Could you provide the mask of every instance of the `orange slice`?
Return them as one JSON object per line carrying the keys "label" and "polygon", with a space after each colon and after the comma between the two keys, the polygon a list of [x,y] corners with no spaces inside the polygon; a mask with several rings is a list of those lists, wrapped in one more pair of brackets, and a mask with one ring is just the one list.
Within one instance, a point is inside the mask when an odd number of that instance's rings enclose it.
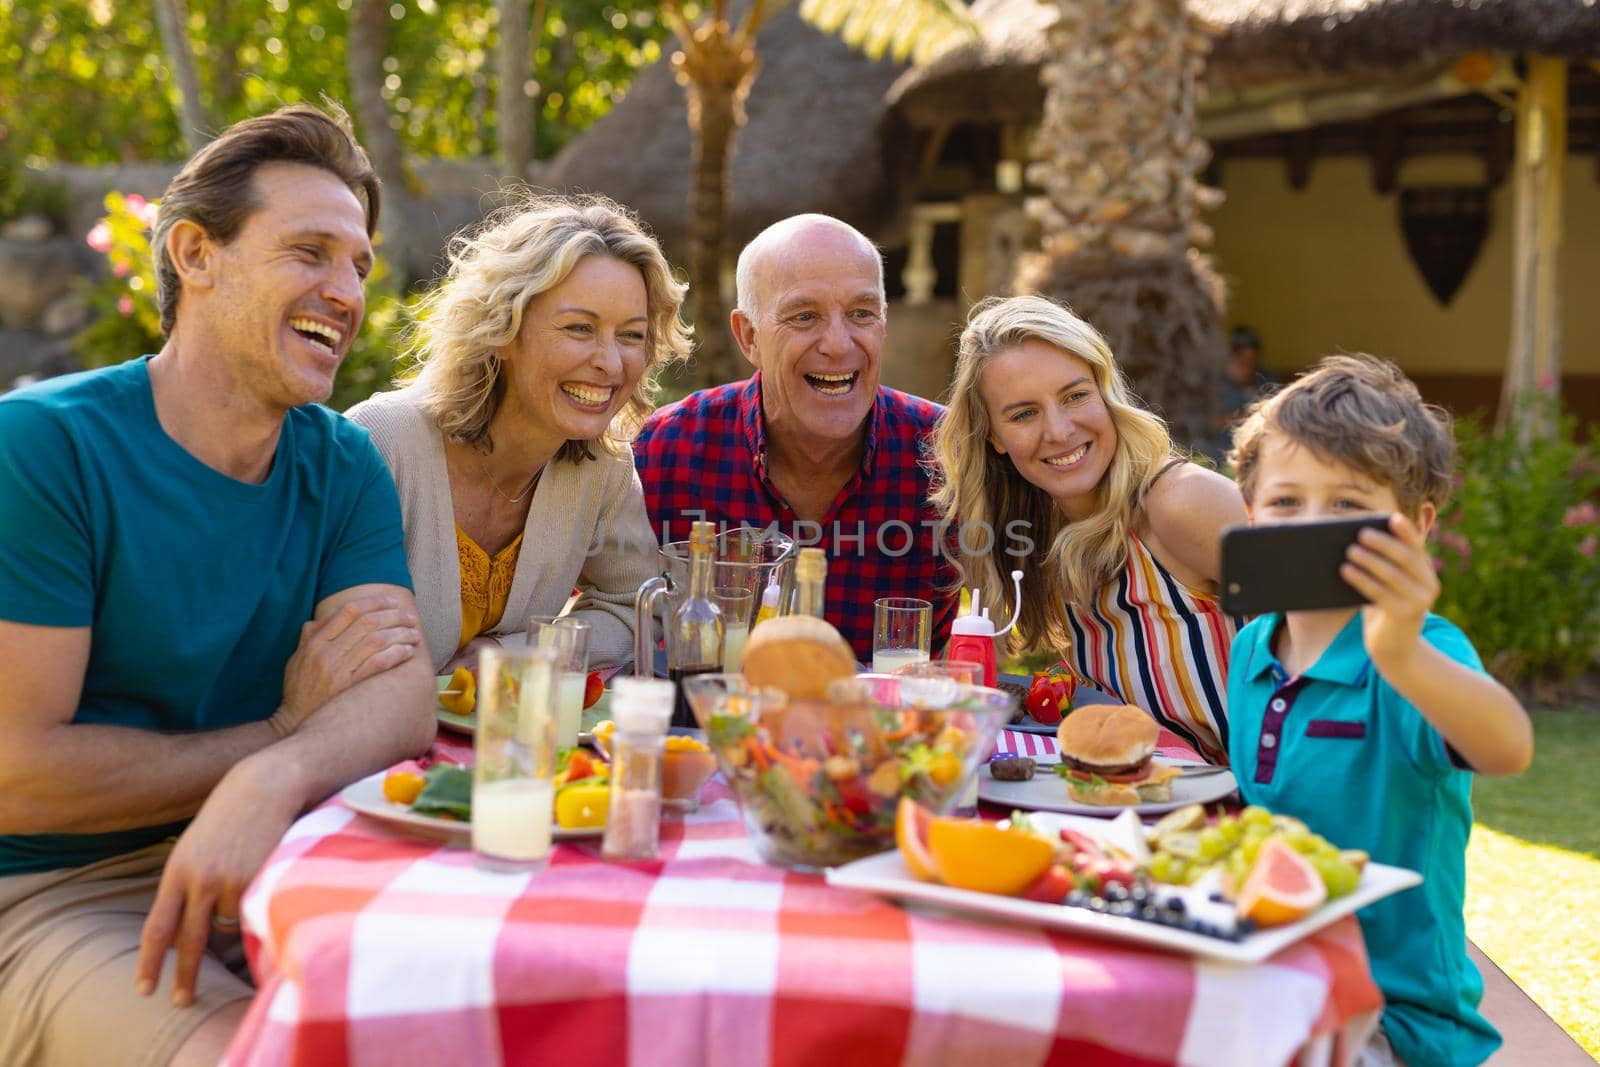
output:
{"label": "orange slice", "polygon": [[913,875],[922,881],[936,881],[932,855],[928,850],[928,827],[933,817],[930,811],[908,796],[901,796],[896,812],[896,842],[904,862]]}
{"label": "orange slice", "polygon": [[1254,863],[1240,890],[1236,903],[1237,912],[1264,927],[1296,921],[1318,908],[1327,898],[1326,888],[1320,876],[1310,862],[1281,839],[1272,837],[1262,845]]}
{"label": "orange slice", "polygon": [[1051,865],[1056,847],[1050,840],[1026,830],[1014,829],[999,823],[976,820],[935,817],[928,828],[928,846],[933,858],[933,867],[940,880],[951,887],[1005,895],[1018,895]]}

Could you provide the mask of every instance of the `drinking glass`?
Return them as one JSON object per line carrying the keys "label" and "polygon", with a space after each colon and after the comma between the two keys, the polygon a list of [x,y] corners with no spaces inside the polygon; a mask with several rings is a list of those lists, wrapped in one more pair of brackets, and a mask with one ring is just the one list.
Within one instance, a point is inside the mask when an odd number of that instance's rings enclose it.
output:
{"label": "drinking glass", "polygon": [[552,834],[554,788],[552,780],[556,767],[555,654],[544,648],[485,648],[480,654],[471,823],[472,844],[478,865],[487,869],[523,871],[541,868],[548,859]]}
{"label": "drinking glass", "polygon": [[907,702],[915,705],[935,708],[948,706],[958,698],[962,685],[982,685],[983,669],[981,664],[967,661],[929,660],[904,664],[892,672],[902,678],[900,692]]}
{"label": "drinking glass", "polygon": [[928,661],[930,657],[931,603],[923,599],[890,597],[876,599],[874,606],[873,673],[891,674],[906,664]]}
{"label": "drinking glass", "polygon": [[591,628],[587,622],[567,616],[533,615],[529,620],[527,634],[529,647],[549,649],[556,656],[557,746],[564,748],[576,747],[581,726]]}
{"label": "drinking glass", "polygon": [[743,653],[753,615],[755,596],[751,589],[722,587],[714,590],[713,599],[722,612],[725,628],[722,670],[735,674],[741,670]]}

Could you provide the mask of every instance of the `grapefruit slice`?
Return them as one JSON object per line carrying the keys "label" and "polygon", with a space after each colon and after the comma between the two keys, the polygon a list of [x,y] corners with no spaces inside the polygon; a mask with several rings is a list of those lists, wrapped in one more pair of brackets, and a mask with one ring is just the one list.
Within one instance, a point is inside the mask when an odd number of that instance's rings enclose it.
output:
{"label": "grapefruit slice", "polygon": [[933,870],[942,882],[956,888],[1006,895],[1019,895],[1050,867],[1056,847],[1052,841],[1032,832],[982,820],[933,817],[928,830],[928,847],[933,859]]}
{"label": "grapefruit slice", "polygon": [[1240,890],[1236,903],[1237,914],[1252,920],[1263,927],[1293,922],[1312,912],[1326,900],[1327,893],[1323,881],[1311,863],[1280,838],[1271,838],[1262,845],[1254,863]]}
{"label": "grapefruit slice", "polygon": [[936,880],[932,854],[928,851],[928,828],[933,817],[930,811],[908,796],[902,796],[896,811],[896,842],[905,865],[916,878],[926,881]]}

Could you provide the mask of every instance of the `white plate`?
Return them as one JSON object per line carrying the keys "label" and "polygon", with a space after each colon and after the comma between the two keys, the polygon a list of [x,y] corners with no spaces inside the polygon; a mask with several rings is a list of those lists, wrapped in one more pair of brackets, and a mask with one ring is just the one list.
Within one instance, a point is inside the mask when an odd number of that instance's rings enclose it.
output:
{"label": "white plate", "polygon": [[[1368,862],[1356,891],[1326,904],[1299,922],[1254,932],[1235,942],[1128,917],[1107,915],[1081,908],[957,889],[920,881],[905,868],[898,851],[890,851],[825,871],[830,885],[871,892],[897,899],[941,906],[957,912],[997,920],[1036,924],[1072,933],[1146,945],[1175,952],[1245,963],[1258,963],[1320,929],[1384,897],[1421,884],[1421,875],[1407,869]],[[1051,833],[1068,825],[1092,834],[1103,830],[1106,824],[1089,819],[1046,815],[1035,817],[1035,825]]]}
{"label": "white plate", "polygon": [[[348,806],[361,813],[430,839],[463,844],[470,844],[470,824],[462,821],[415,813],[405,806],[388,801],[383,795],[382,784],[387,771],[373,774],[346,787],[339,795]],[[603,828],[564,828],[552,827],[553,840],[564,840],[594,837],[603,835]]]}
{"label": "white plate", "polygon": [[[1056,761],[1037,765],[1034,778],[1027,781],[1004,781],[994,779],[987,763],[979,768],[978,793],[980,799],[1003,807],[1111,817],[1129,809],[1143,816],[1164,813],[1192,803],[1210,803],[1226,797],[1236,789],[1237,783],[1231,771],[1172,780],[1172,801],[1140,804],[1129,807],[1085,804],[1072,800],[1068,793],[1066,781],[1055,772]],[[1184,767],[1195,766],[1191,762],[1169,761],[1157,757],[1155,762]]]}

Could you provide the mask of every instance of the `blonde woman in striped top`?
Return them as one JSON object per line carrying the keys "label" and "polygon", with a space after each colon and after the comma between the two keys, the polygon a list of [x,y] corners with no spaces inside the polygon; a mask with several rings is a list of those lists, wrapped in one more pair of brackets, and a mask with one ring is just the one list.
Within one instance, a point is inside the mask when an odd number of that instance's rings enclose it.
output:
{"label": "blonde woman in striped top", "polygon": [[1010,617],[1010,569],[1024,569],[1023,600],[1012,648],[1059,648],[1081,678],[1120,700],[1140,706],[1214,762],[1227,761],[1226,674],[1230,643],[1240,621],[1222,612],[1216,598],[1222,530],[1246,522],[1242,499],[1232,480],[1177,456],[1163,420],[1139,406],[1102,335],[1063,306],[1037,296],[986,300],[975,307],[962,334],[953,382],[934,442],[942,476],[933,499],[947,521],[960,524],[958,561],[968,584],[980,586],[996,617]]}

